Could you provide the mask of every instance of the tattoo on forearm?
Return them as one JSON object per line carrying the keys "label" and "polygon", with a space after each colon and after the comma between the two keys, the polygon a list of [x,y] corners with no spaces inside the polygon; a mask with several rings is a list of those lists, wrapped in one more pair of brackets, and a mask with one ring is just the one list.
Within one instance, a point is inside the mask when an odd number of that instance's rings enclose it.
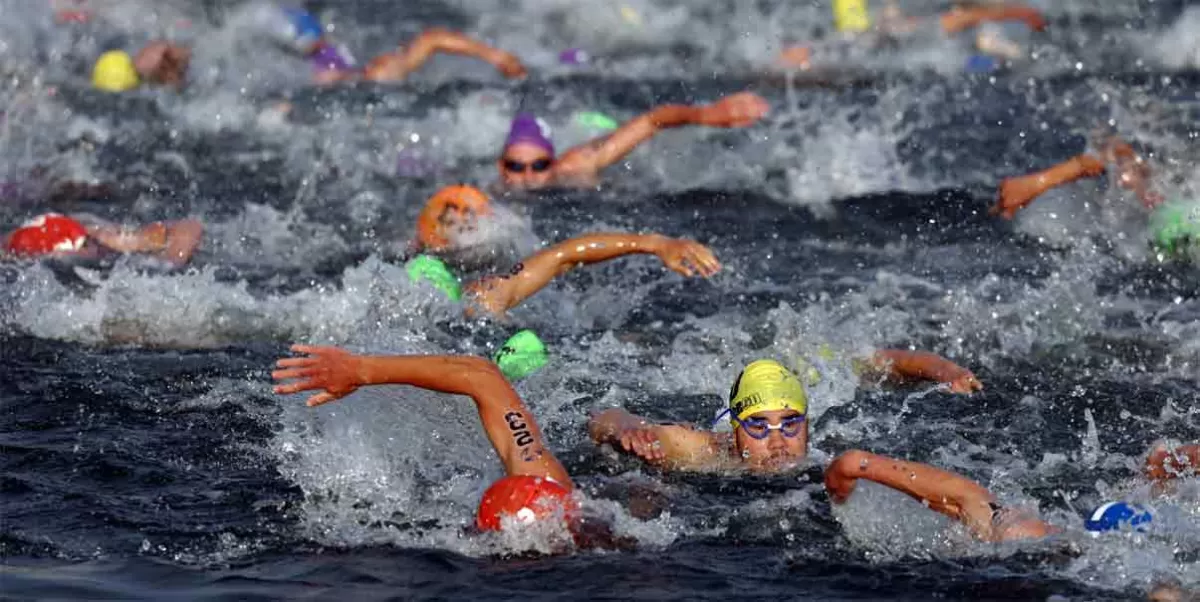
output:
{"label": "tattoo on forearm", "polygon": [[522,413],[515,411],[511,411],[504,415],[505,419],[515,443],[524,453],[524,449],[533,444],[534,438]]}

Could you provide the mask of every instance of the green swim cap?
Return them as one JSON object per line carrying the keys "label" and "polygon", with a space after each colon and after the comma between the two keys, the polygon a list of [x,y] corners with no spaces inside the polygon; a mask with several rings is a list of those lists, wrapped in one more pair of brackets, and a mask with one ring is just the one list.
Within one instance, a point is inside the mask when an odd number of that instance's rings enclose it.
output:
{"label": "green swim cap", "polygon": [[516,380],[526,377],[544,366],[548,360],[546,347],[534,332],[530,330],[521,330],[508,339],[493,359],[509,380]]}
{"label": "green swim cap", "polygon": [[429,281],[432,285],[446,294],[451,300],[458,301],[462,296],[462,288],[457,278],[446,266],[441,260],[427,255],[419,255],[407,262],[406,269],[411,281],[417,282],[423,279]]}
{"label": "green swim cap", "polygon": [[603,130],[614,130],[618,128],[619,124],[617,121],[599,112],[587,111],[583,111],[576,115],[576,122],[586,127]]}
{"label": "green swim cap", "polygon": [[1150,216],[1151,243],[1157,248],[1168,253],[1183,253],[1190,245],[1200,245],[1200,203],[1175,200],[1158,207]]}

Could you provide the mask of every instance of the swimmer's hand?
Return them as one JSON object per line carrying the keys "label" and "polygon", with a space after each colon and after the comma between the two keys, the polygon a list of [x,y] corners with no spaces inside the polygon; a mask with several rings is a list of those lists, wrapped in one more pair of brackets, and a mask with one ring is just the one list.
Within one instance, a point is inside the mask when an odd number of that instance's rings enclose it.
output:
{"label": "swimmer's hand", "polygon": [[518,57],[510,53],[495,48],[487,57],[488,62],[494,66],[498,71],[506,77],[512,79],[523,78],[527,76],[527,70]]}
{"label": "swimmer's hand", "polygon": [[710,249],[693,240],[664,238],[655,250],[655,254],[659,257],[666,267],[684,276],[690,277],[698,274],[703,277],[709,277],[721,270],[721,265]]}
{"label": "swimmer's hand", "polygon": [[700,107],[697,124],[715,127],[743,127],[751,125],[758,121],[769,112],[770,106],[767,101],[757,94],[746,92],[729,95],[716,102]]}
{"label": "swimmer's hand", "polygon": [[962,374],[945,383],[949,386],[949,390],[953,393],[960,394],[970,394],[983,389],[983,385],[970,371],[960,367]]}
{"label": "swimmer's hand", "polygon": [[291,382],[274,386],[275,394],[292,394],[304,391],[322,391],[307,399],[307,406],[314,407],[342,398],[354,392],[363,384],[360,376],[361,358],[339,348],[302,345],[297,344],[291,347],[292,352],[309,354],[305,357],[280,359],[275,366],[282,369],[272,372],[272,378],[277,381],[295,380]]}
{"label": "swimmer's hand", "polygon": [[619,443],[625,451],[632,453],[649,462],[660,462],[667,458],[661,442],[655,429],[650,427],[637,427],[623,430],[619,436]]}
{"label": "swimmer's hand", "polygon": [[811,68],[811,61],[812,53],[810,48],[806,46],[792,46],[783,50],[777,61],[780,67],[801,70],[807,70]]}
{"label": "swimmer's hand", "polygon": [[864,472],[869,460],[866,453],[856,450],[852,450],[837,456],[825,471],[824,480],[825,487],[832,501],[838,504],[845,503],[853,493],[857,481],[856,472]]}
{"label": "swimmer's hand", "polygon": [[883,370],[889,379],[900,380],[929,380],[947,385],[952,393],[969,394],[982,389],[982,384],[971,371],[935,353],[897,349],[884,349],[876,351],[871,362],[875,368]]}

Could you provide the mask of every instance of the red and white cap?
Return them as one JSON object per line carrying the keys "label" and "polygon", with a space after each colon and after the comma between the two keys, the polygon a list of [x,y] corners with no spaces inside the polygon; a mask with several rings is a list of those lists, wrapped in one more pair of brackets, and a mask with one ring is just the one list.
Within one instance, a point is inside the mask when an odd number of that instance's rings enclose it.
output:
{"label": "red and white cap", "polygon": [[505,476],[497,481],[486,490],[480,502],[477,513],[476,524],[480,530],[497,531],[501,529],[501,517],[510,515],[521,525],[554,516],[569,518],[569,514],[575,510],[576,506],[569,490],[550,478],[525,475]]}
{"label": "red and white cap", "polygon": [[58,253],[71,253],[79,251],[87,240],[87,229],[76,220],[57,213],[49,213],[36,217],[9,235],[5,245],[6,251],[12,254],[34,256]]}

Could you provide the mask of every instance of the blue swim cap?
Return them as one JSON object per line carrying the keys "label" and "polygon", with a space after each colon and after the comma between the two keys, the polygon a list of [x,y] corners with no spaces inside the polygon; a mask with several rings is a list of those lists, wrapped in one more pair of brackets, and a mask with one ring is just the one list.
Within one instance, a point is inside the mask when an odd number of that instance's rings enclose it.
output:
{"label": "blue swim cap", "polygon": [[304,10],[295,8],[283,8],[284,12],[290,20],[296,45],[298,49],[304,50],[317,42],[323,35],[323,29],[319,20],[312,14]]}
{"label": "blue swim cap", "polygon": [[1152,513],[1144,506],[1122,502],[1110,502],[1097,507],[1085,522],[1084,527],[1090,532],[1097,533],[1117,530],[1127,526],[1139,532],[1145,532],[1142,526],[1152,522]]}
{"label": "blue swim cap", "polygon": [[987,55],[972,55],[967,60],[964,66],[965,71],[969,73],[989,73],[998,69],[998,64],[995,58]]}

